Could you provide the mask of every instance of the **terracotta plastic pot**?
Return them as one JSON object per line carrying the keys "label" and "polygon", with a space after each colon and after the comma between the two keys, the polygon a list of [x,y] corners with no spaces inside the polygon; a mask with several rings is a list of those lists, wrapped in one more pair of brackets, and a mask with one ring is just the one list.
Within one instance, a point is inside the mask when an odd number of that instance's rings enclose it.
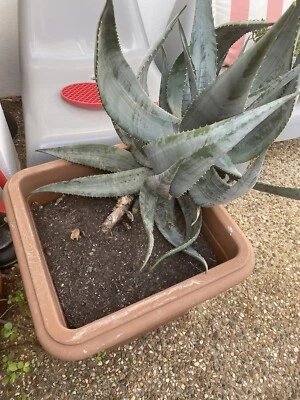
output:
{"label": "terracotta plastic pot", "polygon": [[251,245],[233,220],[222,206],[204,210],[203,233],[216,254],[219,264],[207,273],[202,273],[127,307],[77,329],[68,329],[46,262],[29,205],[34,201],[44,204],[55,199],[58,195],[47,193],[30,195],[33,190],[43,185],[95,173],[94,170],[60,160],[40,165],[23,170],[14,175],[5,187],[4,200],[8,219],[30,309],[38,338],[44,349],[57,358],[65,360],[80,360],[102,351],[119,346],[179,316],[191,308],[241,282],[250,274],[254,266],[254,257]]}

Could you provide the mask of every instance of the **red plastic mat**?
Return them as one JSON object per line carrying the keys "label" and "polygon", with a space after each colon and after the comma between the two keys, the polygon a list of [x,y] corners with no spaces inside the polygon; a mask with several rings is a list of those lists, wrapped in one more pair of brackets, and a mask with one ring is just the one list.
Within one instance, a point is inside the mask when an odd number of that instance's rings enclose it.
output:
{"label": "red plastic mat", "polygon": [[0,169],[0,187],[3,188],[7,181],[6,177],[4,175]]}
{"label": "red plastic mat", "polygon": [[65,87],[61,90],[61,94],[64,100],[71,104],[75,105],[79,107],[97,109],[102,109],[102,104],[99,95],[98,91],[97,84],[93,82],[87,82],[85,83],[79,83],[71,84]]}
{"label": "red plastic mat", "polygon": [[[0,169],[0,187],[3,188],[7,181],[6,177],[4,175]],[[5,213],[5,210],[3,202],[0,199],[0,213]]]}

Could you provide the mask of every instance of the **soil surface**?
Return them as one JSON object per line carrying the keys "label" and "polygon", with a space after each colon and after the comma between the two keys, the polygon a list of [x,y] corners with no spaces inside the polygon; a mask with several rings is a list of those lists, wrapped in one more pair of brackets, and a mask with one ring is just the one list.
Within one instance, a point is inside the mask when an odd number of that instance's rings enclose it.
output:
{"label": "soil surface", "polygon": [[[73,196],[62,196],[57,201],[44,206],[33,204],[33,212],[52,278],[66,318],[67,323],[70,328],[77,328],[129,305],[204,271],[203,266],[197,261],[181,252],[163,261],[153,272],[145,271],[139,273],[139,269],[145,256],[147,247],[147,237],[143,227],[140,215],[136,215],[132,223],[126,215],[121,222],[114,228],[110,237],[101,233],[100,226],[115,205],[117,199],[96,199]],[[150,266],[161,255],[172,248],[155,228],[155,247],[149,263]],[[215,256],[201,235],[193,247],[203,255],[210,267],[216,265]],[[80,233],[78,239],[71,239],[72,232],[79,229]]]}

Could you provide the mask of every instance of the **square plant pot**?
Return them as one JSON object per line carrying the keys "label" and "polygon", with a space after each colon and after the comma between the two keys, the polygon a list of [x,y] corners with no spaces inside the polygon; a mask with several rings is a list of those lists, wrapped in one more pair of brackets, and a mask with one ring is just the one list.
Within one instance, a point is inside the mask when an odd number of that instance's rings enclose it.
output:
{"label": "square plant pot", "polygon": [[243,281],[251,272],[254,266],[254,257],[252,248],[248,240],[224,208],[220,206],[203,210],[203,234],[217,257],[218,265],[207,272],[201,273],[147,298],[79,328],[73,329],[68,328],[62,310],[45,258],[31,211],[31,204],[35,201],[45,204],[56,199],[59,195],[51,193],[42,193],[31,195],[32,191],[40,186],[81,176],[94,174],[96,170],[59,160],[36,166],[20,171],[11,178],[4,190],[4,200],[9,223],[29,305],[38,339],[45,350],[55,357],[65,360],[80,360],[102,351],[117,347],[179,316],[193,307]]}

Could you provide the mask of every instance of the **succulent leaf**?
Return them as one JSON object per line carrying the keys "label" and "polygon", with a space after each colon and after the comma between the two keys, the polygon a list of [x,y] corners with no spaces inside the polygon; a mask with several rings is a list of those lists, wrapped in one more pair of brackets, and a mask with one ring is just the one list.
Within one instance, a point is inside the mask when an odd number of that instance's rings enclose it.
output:
{"label": "succulent leaf", "polygon": [[278,98],[278,92],[282,91],[283,88],[294,79],[299,77],[300,71],[300,65],[296,65],[293,69],[278,77],[270,81],[269,81],[254,93],[250,94],[246,105],[247,109],[252,109],[267,103],[267,102],[272,101],[272,97],[275,96]]}
{"label": "succulent leaf", "polygon": [[223,180],[216,172],[214,168],[212,168],[191,188],[190,193],[195,203],[203,207],[212,207],[216,205],[228,203],[244,195],[254,187],[259,177],[265,156],[266,151],[264,151],[247,170],[243,176],[239,179],[234,184],[230,185]]}
{"label": "succulent leaf", "polygon": [[122,142],[127,145],[138,164],[145,167],[150,167],[150,164],[144,153],[143,148],[143,142],[140,141],[132,137],[126,132],[118,126],[114,124],[115,129]]}
{"label": "succulent leaf", "polygon": [[[286,23],[286,28],[280,31],[278,36],[271,46],[268,50],[266,56],[263,61],[254,80],[251,88],[251,92],[255,92],[266,82],[276,78],[291,69],[295,41],[298,35],[299,28],[300,4],[298,1],[290,6],[286,13],[287,18]],[[259,40],[260,42],[268,33]]]}
{"label": "succulent leaf", "polygon": [[243,112],[250,88],[257,72],[268,50],[283,29],[289,21],[290,14],[294,11],[291,7],[269,30],[264,36],[223,73],[203,92],[194,99],[182,120],[179,130],[189,130],[225,119]]}
{"label": "succulent leaf", "polygon": [[259,177],[261,170],[265,158],[266,150],[261,154],[257,158],[240,179],[235,183],[225,192],[218,198],[216,204],[225,204],[230,202],[244,195],[253,188],[257,181]]}
{"label": "succulent leaf", "polygon": [[[219,136],[215,132],[208,137],[202,148],[193,154],[182,163],[171,185],[170,194],[175,197],[179,197],[194,185],[204,174],[211,166],[216,164],[223,154],[225,154],[229,151],[249,133],[256,126],[275,111],[284,105],[288,101],[296,96],[292,95],[275,101],[266,105],[244,113],[231,119],[224,121],[221,126],[231,121],[231,128],[219,131]],[[239,125],[239,129],[235,128]]]}
{"label": "succulent leaf", "polygon": [[[228,51],[232,44],[246,33],[258,29],[272,25],[272,23],[264,22],[249,21],[247,22],[224,24],[216,28],[216,37],[218,45],[218,64],[220,69]],[[182,52],[177,58],[170,73],[168,85],[168,103],[173,114],[179,118],[181,118],[182,102],[181,96],[179,94],[183,92],[186,74],[186,67],[184,53]],[[213,43],[210,49],[212,56],[209,64],[213,64],[212,59],[216,56],[213,56],[215,46]],[[209,74],[215,76],[215,72],[214,72]],[[196,60],[194,64],[198,64]],[[215,64],[213,70],[215,71]]]}
{"label": "succulent leaf", "polygon": [[168,104],[167,93],[167,88],[169,73],[167,57],[164,47],[162,47],[162,53],[161,51],[162,57],[161,78],[160,92],[159,97],[159,106],[163,109],[168,112],[172,112],[171,111]]}
{"label": "succulent leaf", "polygon": [[224,154],[221,159],[218,160],[215,165],[216,168],[232,176],[236,176],[241,177],[241,173],[233,163],[231,159],[228,154]]}
{"label": "succulent leaf", "polygon": [[225,204],[234,200],[239,197],[244,195],[253,188],[257,181],[259,177],[263,163],[265,158],[266,150],[261,153],[240,179],[227,190],[227,192],[221,195],[218,200],[218,204]]}
{"label": "succulent leaf", "polygon": [[[194,18],[189,48],[194,68],[195,68],[197,92],[202,92],[216,77],[216,56],[217,52],[216,37],[211,4],[211,0],[197,0],[196,2]],[[191,98],[194,98],[193,94]]]}
{"label": "succulent leaf", "polygon": [[[201,214],[197,219],[197,212],[195,204],[187,194],[180,199],[180,204],[185,218],[186,230],[186,236],[182,235],[178,226],[174,210],[174,203],[170,202],[169,204],[163,203],[166,208],[166,211],[157,209],[158,214],[155,219],[162,230],[167,237],[172,240],[176,247],[167,252],[160,257],[151,268],[151,270],[155,269],[163,260],[181,251],[183,251],[190,255],[191,255],[204,264],[206,270],[208,269],[207,264],[203,257],[191,247],[190,247],[198,237],[200,233],[202,222]],[[161,219],[166,221],[164,225],[161,220]]]}
{"label": "succulent leaf", "polygon": [[230,185],[223,180],[216,171],[214,167],[212,167],[203,175],[195,185],[193,185],[189,192],[192,198],[196,204],[202,207],[212,207],[218,204],[218,198],[223,194],[230,189]]}
{"label": "succulent leaf", "polygon": [[245,21],[247,22],[228,23],[221,25],[216,28],[217,53],[218,67],[218,72],[222,66],[228,52],[231,46],[245,34],[260,29],[265,28],[273,24],[268,22],[249,21]]}
{"label": "succulent leaf", "polygon": [[143,263],[141,267],[140,266],[140,271],[144,269],[152,253],[154,245],[154,238],[153,234],[154,222],[155,213],[157,201],[157,198],[150,189],[148,189],[146,185],[143,185],[140,191],[139,198],[139,203],[142,220],[148,237],[148,246],[146,255]]}
{"label": "succulent leaf", "polygon": [[[195,167],[199,175],[198,179],[213,165],[217,163],[223,154],[225,154],[266,118],[290,100],[292,100],[297,95],[290,95],[263,106],[228,119],[208,126],[191,131],[183,132],[153,141],[144,147],[145,153],[150,161],[156,175],[163,172],[180,159],[186,159],[181,165],[173,184],[184,165],[194,164],[196,160],[202,161],[205,165],[204,171],[197,170],[199,166],[197,161]],[[191,176],[186,179],[190,180]]]}
{"label": "succulent leaf", "polygon": [[165,171],[158,175],[154,175],[149,177],[145,180],[145,185],[155,194],[163,198],[168,199],[171,197],[170,194],[170,187],[173,180],[183,160],[180,160],[175,163],[169,168]]}
{"label": "succulent leaf", "polygon": [[185,194],[178,199],[179,204],[184,217],[186,228],[186,238],[191,237],[194,235],[195,231],[198,231],[202,226],[202,214],[201,210],[195,203],[192,198],[189,194]]}
{"label": "succulent leaf", "polygon": [[45,192],[51,192],[84,196],[91,197],[113,197],[134,194],[139,192],[145,180],[152,172],[148,169],[143,167],[131,170],[113,173],[96,175],[73,179],[69,181],[65,181],[46,185],[41,187],[34,191],[34,193]]}
{"label": "succulent leaf", "polygon": [[297,92],[300,82],[300,76],[296,76],[284,89],[285,95],[293,94],[293,97],[286,104],[263,121],[256,127],[228,153],[234,163],[241,163],[246,162],[257,156],[276,139],[283,130],[288,122],[293,110],[297,97]]}
{"label": "succulent leaf", "polygon": [[190,102],[190,100],[196,97],[198,93],[197,86],[196,77],[196,73],[191,56],[188,45],[183,28],[180,22],[179,23],[179,31],[184,54],[185,62],[187,69],[187,74],[189,85],[185,82],[183,98],[183,109],[187,108]]}
{"label": "succulent leaf", "polygon": [[[175,214],[175,210],[174,206],[175,202],[175,199],[166,200],[160,199],[157,205],[155,217],[155,223],[160,232],[170,244],[171,244],[175,247],[179,246],[185,242],[185,237],[180,228],[177,221]],[[199,261],[207,268],[206,260],[195,250],[190,246],[186,248],[181,250],[182,251]],[[185,216],[187,212],[191,212],[190,207],[187,211],[183,206],[182,211]],[[196,216],[196,210],[193,215],[193,223]],[[200,219],[200,224],[202,222]],[[195,209],[195,203],[194,206]]]}
{"label": "succulent leaf", "polygon": [[178,130],[178,119],[154,104],[144,91],[124,57],[121,51],[116,30],[114,12],[112,0],[107,0],[101,19],[97,35],[96,74],[96,78],[103,106],[115,123],[134,137],[141,140],[146,141],[169,134]]}
{"label": "succulent leaf", "polygon": [[178,57],[174,63],[169,75],[167,90],[168,104],[172,112],[177,118],[181,119],[182,111],[182,104],[186,78],[186,70],[185,57],[183,51]]}
{"label": "succulent leaf", "polygon": [[196,232],[193,237],[176,247],[170,250],[166,253],[159,257],[151,268],[151,271],[153,271],[158,265],[160,263],[165,259],[181,251],[183,251],[187,248],[193,244],[198,237],[200,233],[200,230]]}
{"label": "succulent leaf", "polygon": [[163,34],[155,44],[148,55],[147,55],[145,59],[142,63],[139,69],[137,77],[139,82],[144,90],[148,95],[147,80],[147,79],[149,68],[151,64],[154,60],[157,55],[162,48],[166,40],[176,24],[179,20],[179,18],[184,10],[185,10],[186,6],[171,20],[171,21],[166,28],[165,32]]}
{"label": "succulent leaf", "polygon": [[128,151],[120,148],[102,144],[82,144],[78,145],[72,145],[48,149],[41,149],[37,151],[57,157],[58,158],[99,169],[112,172],[123,171],[133,169],[139,167],[139,165],[134,158],[132,154]]}
{"label": "succulent leaf", "polygon": [[258,191],[284,197],[290,198],[296,200],[300,200],[300,188],[284,187],[282,187],[265,183],[259,181],[255,184],[254,189]]}

